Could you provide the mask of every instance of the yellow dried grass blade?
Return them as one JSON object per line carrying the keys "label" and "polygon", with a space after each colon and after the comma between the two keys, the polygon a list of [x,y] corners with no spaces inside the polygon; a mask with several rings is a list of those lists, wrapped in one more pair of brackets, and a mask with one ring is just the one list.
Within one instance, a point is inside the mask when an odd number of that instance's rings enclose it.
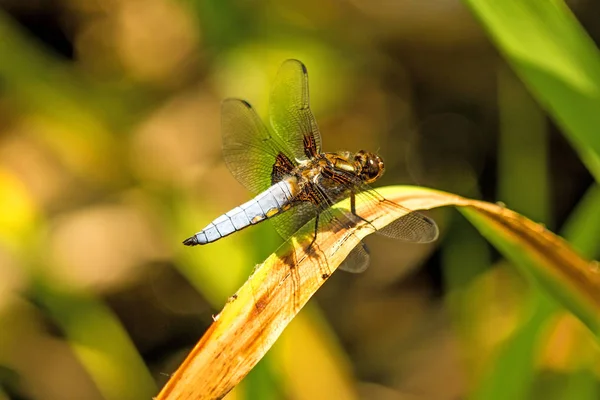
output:
{"label": "yellow dried grass blade", "polygon": [[[359,240],[373,232],[369,225],[359,224],[354,229],[320,234],[310,254],[305,254],[303,246],[289,242],[283,245],[262,264],[257,267],[251,277],[227,303],[208,330],[159,394],[158,400],[188,399],[214,399],[222,397],[241,381],[270,348],[286,326],[347,256]],[[566,242],[541,226],[516,213],[501,206],[424,188],[395,186],[378,190],[387,198],[413,210],[424,210],[445,206],[459,206],[492,243],[517,262],[523,261],[518,253],[524,253],[529,260],[521,265],[525,272],[583,321],[600,338],[600,274],[595,264],[585,260],[572,250]],[[358,203],[358,213],[371,221],[378,230],[403,215],[375,209],[368,216]]]}

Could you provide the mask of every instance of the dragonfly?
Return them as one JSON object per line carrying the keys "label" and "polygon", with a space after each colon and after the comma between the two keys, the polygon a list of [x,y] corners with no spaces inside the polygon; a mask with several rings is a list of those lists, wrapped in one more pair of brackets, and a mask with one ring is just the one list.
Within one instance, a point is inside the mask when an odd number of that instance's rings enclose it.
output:
{"label": "dragonfly", "polygon": [[[370,186],[383,175],[385,168],[382,158],[374,153],[362,150],[355,153],[346,151],[334,152],[322,152],[320,131],[309,104],[308,74],[305,65],[298,60],[291,59],[284,62],[278,71],[270,97],[269,114],[271,129],[267,127],[249,103],[240,99],[227,99],[222,102],[221,111],[222,147],[224,160],[232,175],[256,197],[215,219],[203,229],[183,242],[187,246],[204,245],[266,220],[271,220],[278,233],[285,239],[289,239],[303,226],[314,219],[313,238],[308,247],[314,243],[319,233],[327,229],[350,229],[361,222],[371,223],[356,212],[356,205],[359,201],[372,207],[382,207],[386,210],[403,216],[376,233],[413,243],[430,243],[438,237],[438,227],[432,219],[386,199]],[[339,268],[354,273],[363,272],[369,265],[369,251],[361,241]],[[338,202],[350,198],[350,208],[332,207]]]}

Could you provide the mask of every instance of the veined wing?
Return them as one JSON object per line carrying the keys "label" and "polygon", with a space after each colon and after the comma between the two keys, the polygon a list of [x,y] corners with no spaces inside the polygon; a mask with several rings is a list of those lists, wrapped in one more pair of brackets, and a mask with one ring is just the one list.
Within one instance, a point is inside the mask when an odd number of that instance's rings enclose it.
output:
{"label": "veined wing", "polygon": [[291,210],[272,217],[270,220],[281,237],[287,240],[297,232],[301,228],[312,219],[316,217],[319,211],[318,207],[312,203],[307,201],[297,203]]}
{"label": "veined wing", "polygon": [[233,175],[238,181],[254,194],[258,194],[280,180],[283,176],[294,168],[295,162],[286,151],[286,147],[277,136],[271,135],[267,128],[248,102],[237,99],[227,99],[222,104],[221,111],[223,155],[226,164]]}
{"label": "veined wing", "polygon": [[[356,203],[361,203],[361,209],[367,208],[365,215],[370,215],[369,209],[382,207],[388,212],[399,216],[399,218],[379,231],[374,229],[376,233],[393,238],[416,243],[427,243],[435,240],[438,235],[438,227],[434,221],[420,213],[411,210],[401,205],[386,199],[375,190],[366,184],[350,176],[336,175],[336,182],[337,188],[345,187],[354,198]],[[336,231],[350,228],[361,222],[372,222],[359,214],[355,214],[351,208],[332,208],[331,205],[340,200],[337,196],[332,198],[331,191],[322,184],[318,189],[322,206],[320,212],[320,224],[328,229]],[[369,255],[365,245],[361,242],[350,254],[339,268],[346,271],[356,273],[364,271],[369,265]]]}
{"label": "veined wing", "polygon": [[[371,187],[360,180],[337,176],[342,181],[338,184],[348,187],[355,199],[356,204],[361,204],[361,208],[368,210],[363,214],[367,215],[374,214],[374,208],[383,209],[387,213],[394,215],[398,215],[398,219],[381,229],[376,230],[376,233],[396,239],[416,243],[428,243],[436,240],[439,234],[438,228],[434,220],[418,212],[409,209],[395,202],[388,200]],[[359,214],[354,214],[352,210],[348,209],[345,213],[346,219],[352,221],[361,220],[367,222],[372,222]]]}
{"label": "veined wing", "polygon": [[[332,209],[333,202],[331,198],[324,192],[319,187],[315,187],[311,194],[313,202],[309,201],[305,201],[298,204],[291,211],[277,215],[272,219],[278,232],[282,237],[287,238],[291,236],[303,226],[311,220],[310,235],[316,234],[318,235],[325,230],[330,230],[337,231],[351,227],[360,220],[354,216],[348,215],[348,212],[337,209]],[[347,272],[360,273],[368,268],[370,257],[365,244],[360,242],[352,251],[345,260],[338,268]],[[312,220],[318,217],[318,220]]]}
{"label": "veined wing", "polygon": [[438,236],[438,229],[436,223],[431,219],[415,211],[409,209],[397,203],[388,200],[354,174],[338,170],[334,173],[328,173],[329,178],[322,177],[315,186],[321,195],[326,198],[328,204],[332,205],[345,198],[350,197],[350,206],[348,210],[340,209],[335,217],[340,221],[336,223],[342,226],[346,225],[351,226],[359,221],[371,222],[364,217],[354,213],[352,202],[361,204],[361,209],[366,209],[365,217],[375,213],[374,208],[383,209],[388,213],[398,216],[398,219],[377,232],[382,235],[410,242],[421,243],[433,242]]}
{"label": "veined wing", "polygon": [[[375,233],[406,241],[420,243],[427,243],[435,240],[438,235],[438,230],[437,226],[433,220],[417,212],[408,209],[396,203],[390,201],[384,198],[375,191],[360,192],[356,197],[363,198],[357,201],[368,201],[369,207],[382,207],[387,208],[390,212],[403,216],[393,222],[382,229],[375,230]],[[360,273],[364,271],[368,268],[370,261],[370,256],[366,245],[361,241],[351,252],[338,269],[353,273]],[[335,211],[329,210],[322,213],[328,221],[328,226],[335,230],[353,226],[365,219],[354,214],[349,210],[334,209]]]}
{"label": "veined wing", "polygon": [[434,241],[438,238],[439,230],[434,220],[416,211],[411,210],[395,202],[388,200],[367,184],[361,183],[356,186],[361,190],[355,194],[357,202],[364,202],[364,207],[368,210],[374,208],[382,208],[393,215],[403,215],[383,228],[376,231],[376,233],[392,238],[415,243],[429,243]]}
{"label": "veined wing", "polygon": [[[254,194],[262,192],[291,172],[296,165],[295,159],[287,154],[287,146],[281,142],[278,136],[271,135],[266,127],[249,103],[238,99],[227,99],[222,104],[222,119],[223,153],[226,164],[235,178]],[[281,213],[270,219],[273,225],[281,237],[286,240],[308,221],[316,216],[317,210],[313,204],[308,202],[301,202],[294,206],[293,210]]]}
{"label": "veined wing", "polygon": [[347,257],[338,268],[347,272],[356,273],[361,273],[365,271],[368,267],[370,262],[370,256],[367,248],[365,244],[361,241],[349,254]]}
{"label": "veined wing", "polygon": [[310,108],[309,99],[308,76],[306,68],[299,60],[291,59],[284,62],[280,68],[276,78],[270,100],[270,121],[275,133],[283,144],[284,143],[289,154],[297,160],[307,159],[321,153],[321,139],[317,123]]}

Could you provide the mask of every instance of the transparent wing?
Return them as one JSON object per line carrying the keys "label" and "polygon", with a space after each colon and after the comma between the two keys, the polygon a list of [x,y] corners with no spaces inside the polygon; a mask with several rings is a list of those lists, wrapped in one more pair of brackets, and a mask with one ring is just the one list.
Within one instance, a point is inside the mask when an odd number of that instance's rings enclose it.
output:
{"label": "transparent wing", "polygon": [[338,268],[347,272],[356,273],[361,273],[365,271],[368,267],[370,262],[370,257],[368,249],[364,243],[360,242],[349,254],[343,262]]}
{"label": "transparent wing", "polygon": [[[318,227],[314,227],[315,220],[311,222],[313,223],[311,234],[316,231],[317,235],[324,230],[331,230],[336,231],[344,229],[356,223],[357,218],[347,216],[345,212],[329,208],[331,202],[324,196],[315,194],[319,200],[320,207],[308,201],[298,203],[292,210],[276,216],[272,220],[277,231],[285,240],[292,236],[304,225],[315,218],[319,213]],[[358,246],[354,248],[344,261],[338,268],[347,272],[360,273],[364,271],[368,268],[370,258],[368,250],[364,243],[360,242]]]}
{"label": "transparent wing", "polygon": [[[262,192],[278,181],[291,171],[297,165],[286,153],[286,146],[275,136],[271,135],[266,127],[249,103],[238,99],[227,99],[222,104],[222,120],[223,154],[225,162],[232,174],[241,183],[254,194]],[[277,231],[285,240],[289,238],[301,227],[317,215],[317,207],[309,202],[298,202],[292,209],[269,219]]]}
{"label": "transparent wing", "polygon": [[290,155],[299,160],[304,159],[321,152],[321,138],[316,121],[310,109],[309,100],[308,75],[306,68],[300,61],[292,59],[284,62],[280,68],[276,78],[270,100],[270,121],[276,135],[285,145]]}
{"label": "transparent wing", "polygon": [[319,210],[313,203],[306,201],[295,204],[290,210],[289,210],[273,217],[270,220],[278,233],[285,241],[292,236],[302,227],[311,220],[315,218]]}
{"label": "transparent wing", "polygon": [[[276,137],[270,134],[265,125],[249,103],[238,99],[227,99],[222,103],[221,112],[221,121],[223,153],[224,161],[235,178],[251,192],[257,194],[265,190],[280,179],[285,174],[286,170],[293,168],[295,164],[286,153],[286,146]],[[277,162],[282,168],[273,170]]]}
{"label": "transparent wing", "polygon": [[[353,189],[364,190],[354,194],[357,202],[365,202],[362,206],[368,209],[374,207],[382,207],[386,209],[385,213],[391,213],[401,217],[382,229],[375,230],[375,233],[410,242],[421,243],[427,243],[435,240],[438,236],[438,227],[433,220],[415,211],[410,210],[394,202],[387,200],[373,189],[364,184],[358,184]],[[371,222],[366,219],[354,213],[350,209],[331,208],[321,211],[322,220],[330,229],[337,230],[349,228],[362,221]],[[352,273],[362,273],[369,267],[370,257],[366,245],[361,241],[359,245],[353,249],[344,262],[338,268]],[[334,200],[329,198],[328,203],[332,204]]]}
{"label": "transparent wing", "polygon": [[368,209],[375,207],[380,208],[384,208],[386,212],[400,217],[382,229],[377,230],[376,233],[389,237],[409,242],[420,243],[428,243],[436,240],[439,234],[438,227],[434,220],[418,212],[409,209],[399,204],[386,199],[381,195],[377,191],[365,184],[361,184],[359,188],[361,191],[355,194],[357,202],[364,202],[364,206]]}
{"label": "transparent wing", "polygon": [[350,196],[355,198],[356,204],[360,204],[362,209],[366,209],[365,216],[355,214],[356,210],[339,208],[330,208],[322,210],[322,214],[331,220],[330,225],[335,229],[342,229],[351,227],[361,221],[372,222],[365,217],[374,213],[374,208],[383,209],[385,213],[395,215],[399,218],[382,229],[377,230],[373,227],[376,233],[393,238],[416,243],[426,243],[434,241],[438,236],[438,227],[433,220],[419,213],[394,202],[387,200],[375,190],[361,181],[350,175],[345,176],[337,174],[335,181],[321,180],[316,187],[320,195],[320,201],[325,205],[331,206],[343,198]]}
{"label": "transparent wing", "polygon": [[[349,176],[335,181],[335,189],[323,181],[318,184],[313,185],[311,192],[312,202],[301,202],[291,210],[274,218],[278,232],[286,239],[293,235],[297,230],[318,214],[318,225],[315,229],[317,235],[326,230],[336,232],[351,228],[362,222],[373,222],[347,208],[331,207],[336,203],[351,193],[362,211],[366,208],[365,216],[371,215],[370,208],[383,208],[385,213],[397,215],[398,219],[379,231],[373,227],[374,232],[393,238],[416,243],[427,243],[435,240],[438,236],[438,227],[433,220],[419,213],[394,202],[387,200],[371,187]],[[365,271],[369,264],[369,252],[362,241],[349,255],[339,268],[349,272],[357,273]]]}
{"label": "transparent wing", "polygon": [[[319,226],[317,235],[325,229],[336,232],[350,228],[356,225],[361,219],[355,215],[349,210],[345,210],[341,208],[330,208],[336,202],[334,197],[331,196],[331,193],[323,190],[322,186],[318,190],[320,203]],[[364,272],[368,268],[370,261],[370,256],[366,246],[361,240],[358,245],[351,251],[347,257],[338,268],[347,272],[356,273]]]}

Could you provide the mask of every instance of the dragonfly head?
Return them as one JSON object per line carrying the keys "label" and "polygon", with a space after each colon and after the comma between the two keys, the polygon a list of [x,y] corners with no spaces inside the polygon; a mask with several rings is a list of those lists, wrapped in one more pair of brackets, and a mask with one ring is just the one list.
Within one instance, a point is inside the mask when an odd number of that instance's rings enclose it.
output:
{"label": "dragonfly head", "polygon": [[373,153],[362,150],[355,154],[355,162],[358,167],[358,172],[361,179],[366,183],[371,183],[375,181],[380,178],[383,174],[385,170],[384,164],[382,159],[377,155]]}

